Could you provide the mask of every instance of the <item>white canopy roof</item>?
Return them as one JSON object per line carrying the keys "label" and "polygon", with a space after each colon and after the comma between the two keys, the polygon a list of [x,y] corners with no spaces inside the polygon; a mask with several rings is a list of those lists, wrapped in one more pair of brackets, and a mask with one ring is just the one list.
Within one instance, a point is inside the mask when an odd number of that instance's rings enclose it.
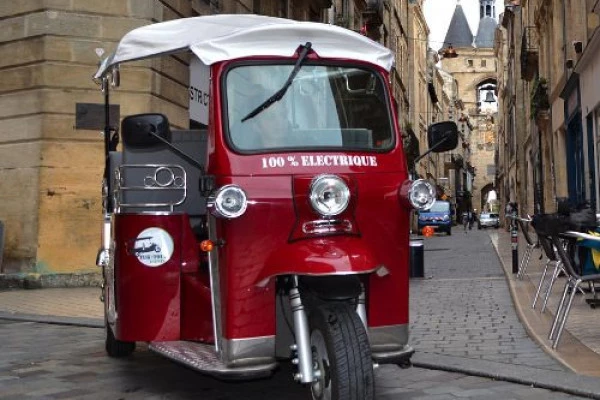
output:
{"label": "white canopy roof", "polygon": [[149,25],[132,30],[121,39],[115,52],[104,60],[96,73],[94,78],[101,78],[114,64],[188,50],[192,51],[204,64],[210,65],[216,62],[251,56],[293,56],[298,47],[310,41],[315,52],[322,58],[354,59],[373,63],[389,71],[393,65],[393,56],[390,50],[366,37],[350,30],[328,24],[298,21],[257,15],[222,14],[172,20]]}

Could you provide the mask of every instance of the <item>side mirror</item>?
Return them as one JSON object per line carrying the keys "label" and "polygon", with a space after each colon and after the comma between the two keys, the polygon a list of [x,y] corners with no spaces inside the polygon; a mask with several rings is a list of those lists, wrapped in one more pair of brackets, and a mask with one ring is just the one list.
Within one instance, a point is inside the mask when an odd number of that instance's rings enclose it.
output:
{"label": "side mirror", "polygon": [[445,121],[443,122],[435,123],[429,126],[428,131],[428,145],[432,152],[443,152],[455,149],[458,144],[458,128],[455,122],[451,121]]}
{"label": "side mirror", "polygon": [[121,132],[123,144],[130,149],[146,149],[156,147],[160,145],[164,145],[164,141],[171,142],[171,132],[169,126],[169,122],[166,116],[162,114],[138,114],[126,117],[122,120],[121,127]]}

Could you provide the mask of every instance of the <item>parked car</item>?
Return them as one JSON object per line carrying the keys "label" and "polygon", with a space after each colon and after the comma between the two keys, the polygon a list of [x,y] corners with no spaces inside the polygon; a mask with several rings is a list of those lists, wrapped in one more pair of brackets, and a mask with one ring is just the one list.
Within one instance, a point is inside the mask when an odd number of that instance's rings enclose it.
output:
{"label": "parked car", "polygon": [[500,224],[499,221],[499,215],[495,213],[483,212],[482,212],[479,217],[478,224],[478,229],[486,228],[489,227],[498,228]]}
{"label": "parked car", "polygon": [[451,235],[452,223],[450,202],[437,200],[430,209],[419,211],[418,222],[418,234],[421,234],[423,227],[430,226],[439,232],[445,232],[449,235]]}

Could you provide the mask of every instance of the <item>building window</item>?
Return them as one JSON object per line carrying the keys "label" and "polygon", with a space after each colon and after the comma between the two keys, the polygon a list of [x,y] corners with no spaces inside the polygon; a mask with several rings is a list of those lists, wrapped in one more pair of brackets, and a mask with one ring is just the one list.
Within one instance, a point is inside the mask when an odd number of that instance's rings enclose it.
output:
{"label": "building window", "polygon": [[481,67],[486,67],[487,63],[485,59],[482,59],[481,62]]}
{"label": "building window", "polygon": [[472,59],[468,59],[467,62],[467,66],[469,67],[473,67],[474,64]]}

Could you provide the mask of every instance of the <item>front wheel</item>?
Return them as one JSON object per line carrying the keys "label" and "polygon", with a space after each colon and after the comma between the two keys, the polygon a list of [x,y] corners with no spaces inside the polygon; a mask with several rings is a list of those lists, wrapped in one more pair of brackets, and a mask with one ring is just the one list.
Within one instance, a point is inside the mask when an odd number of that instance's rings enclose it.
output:
{"label": "front wheel", "polygon": [[112,329],[108,323],[106,323],[106,332],[105,349],[107,353],[110,357],[116,358],[120,358],[128,356],[134,352],[136,346],[135,342],[127,342],[121,341],[116,339],[113,333]]}
{"label": "front wheel", "polygon": [[312,385],[312,397],[316,400],[369,400],[374,399],[374,377],[370,346],[365,328],[354,308],[346,304],[324,304],[313,310],[310,317],[311,345],[315,366],[316,380]]}

